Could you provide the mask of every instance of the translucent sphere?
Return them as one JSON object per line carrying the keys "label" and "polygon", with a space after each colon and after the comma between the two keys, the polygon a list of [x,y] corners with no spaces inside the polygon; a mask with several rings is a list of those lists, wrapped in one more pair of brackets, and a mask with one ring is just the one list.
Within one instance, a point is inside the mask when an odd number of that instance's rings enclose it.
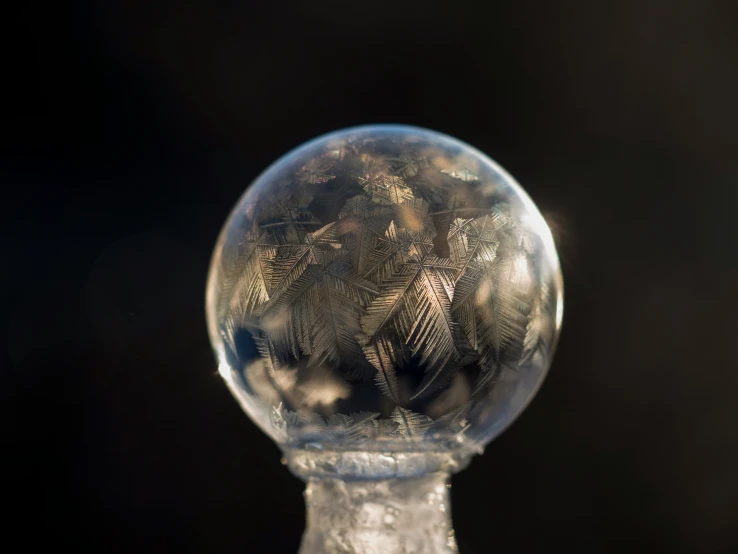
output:
{"label": "translucent sphere", "polygon": [[228,218],[215,247],[208,280],[207,313],[210,337],[225,381],[250,417],[286,451],[303,450],[404,453],[421,452],[478,452],[525,408],[546,374],[558,339],[562,313],[562,280],[552,236],[538,209],[514,179],[481,152],[451,137],[423,129],[404,126],[366,126],[344,130],[314,139],[279,159],[248,188]]}

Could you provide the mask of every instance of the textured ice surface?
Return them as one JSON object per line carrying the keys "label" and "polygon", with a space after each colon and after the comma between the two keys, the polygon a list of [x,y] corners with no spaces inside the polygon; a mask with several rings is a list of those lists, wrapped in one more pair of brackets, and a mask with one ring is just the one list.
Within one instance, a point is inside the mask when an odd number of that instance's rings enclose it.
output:
{"label": "textured ice surface", "polygon": [[346,451],[301,449],[290,449],[285,452],[284,462],[294,474],[306,480],[313,477],[322,478],[366,479],[389,479],[417,477],[436,472],[452,473],[462,470],[467,466],[473,452],[461,449],[455,451],[445,450],[441,451],[413,452]]}
{"label": "textured ice surface", "polygon": [[450,515],[449,493],[446,474],[430,474],[421,478],[372,481],[344,481],[336,479],[310,480],[305,493],[307,512],[307,528],[303,537],[300,554],[449,554],[457,551]]}

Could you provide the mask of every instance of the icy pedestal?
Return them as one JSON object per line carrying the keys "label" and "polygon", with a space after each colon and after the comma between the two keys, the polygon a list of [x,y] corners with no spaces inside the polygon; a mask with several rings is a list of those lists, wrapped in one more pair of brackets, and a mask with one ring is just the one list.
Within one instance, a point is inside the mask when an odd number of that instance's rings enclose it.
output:
{"label": "icy pedestal", "polygon": [[458,552],[450,515],[449,479],[451,474],[464,469],[477,450],[465,445],[459,445],[455,449],[443,451],[411,451],[399,452],[385,451],[337,450],[317,448],[297,448],[285,451],[284,461],[291,471],[307,483],[305,494],[307,513],[307,525],[299,554],[448,554]]}
{"label": "icy pedestal", "polygon": [[307,525],[299,554],[448,554],[458,552],[450,517],[449,478],[448,473],[438,472],[416,477],[397,478],[377,480],[342,480],[338,478],[309,479],[305,494],[307,510]]}

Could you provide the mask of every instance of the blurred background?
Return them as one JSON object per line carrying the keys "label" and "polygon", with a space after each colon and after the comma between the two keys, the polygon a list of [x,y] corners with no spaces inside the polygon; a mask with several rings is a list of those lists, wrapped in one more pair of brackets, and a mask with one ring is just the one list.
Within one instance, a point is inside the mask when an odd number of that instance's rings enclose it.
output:
{"label": "blurred background", "polygon": [[461,554],[520,551],[726,553],[738,550],[738,7],[735,2],[665,0],[538,2],[321,1],[301,2],[158,2],[111,0],[79,3],[19,3],[3,16],[0,182],[3,189],[0,337],[0,455],[2,462],[3,542],[89,552],[184,553],[295,553],[304,525],[303,484],[279,464],[280,452],[241,412],[218,375],[205,330],[204,295],[207,265],[220,225],[249,182],[286,151],[321,133],[356,124],[394,122],[423,126],[453,135],[485,151],[520,180],[547,218],[557,241],[567,288],[563,334],[550,376],[528,410],[452,483],[453,515]]}

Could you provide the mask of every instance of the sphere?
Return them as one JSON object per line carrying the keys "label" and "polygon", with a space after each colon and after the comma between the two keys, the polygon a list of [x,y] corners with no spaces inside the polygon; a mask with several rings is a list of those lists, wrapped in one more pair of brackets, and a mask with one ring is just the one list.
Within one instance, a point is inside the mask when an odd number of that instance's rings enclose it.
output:
{"label": "sphere", "polygon": [[311,448],[325,451],[440,452],[460,449],[478,451],[515,419],[534,395],[548,370],[558,339],[563,307],[562,278],[551,232],[535,205],[510,175],[481,152],[449,136],[416,127],[383,125],[351,128],[320,137],[286,154],[258,177],[240,199],[221,230],[212,258],[206,297],[209,332],[223,378],[248,415],[285,450]]}

